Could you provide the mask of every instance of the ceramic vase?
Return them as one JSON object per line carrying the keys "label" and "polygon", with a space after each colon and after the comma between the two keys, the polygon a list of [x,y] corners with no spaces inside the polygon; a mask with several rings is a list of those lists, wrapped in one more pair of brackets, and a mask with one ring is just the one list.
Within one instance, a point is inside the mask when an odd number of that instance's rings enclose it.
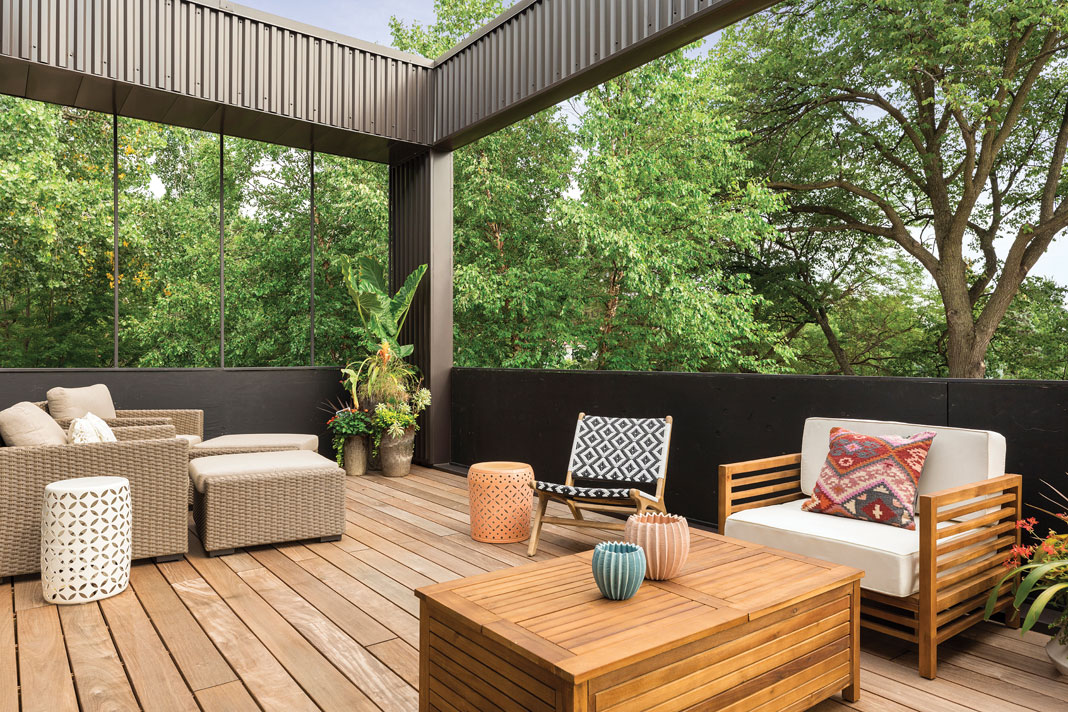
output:
{"label": "ceramic vase", "polygon": [[414,451],[415,428],[410,428],[399,439],[387,433],[382,436],[379,449],[381,460],[382,475],[389,477],[402,477],[409,474]]}
{"label": "ceramic vase", "polygon": [[368,438],[365,436],[347,436],[344,442],[343,449],[343,458],[344,468],[347,476],[362,476],[367,472],[368,454]]}
{"label": "ceramic vase", "polygon": [[625,526],[624,540],[641,546],[645,553],[647,564],[645,577],[651,580],[665,580],[675,577],[686,562],[690,547],[690,535],[687,519],[677,515],[648,512],[629,516]]}
{"label": "ceramic vase", "polygon": [[603,596],[612,600],[625,600],[631,598],[638,590],[644,578],[646,566],[646,558],[641,546],[628,542],[602,542],[596,546],[593,555],[592,568],[595,581]]}
{"label": "ceramic vase", "polygon": [[1057,636],[1052,636],[1046,646],[1046,650],[1049,657],[1059,672],[1063,676],[1068,676],[1068,645],[1063,645],[1057,642]]}

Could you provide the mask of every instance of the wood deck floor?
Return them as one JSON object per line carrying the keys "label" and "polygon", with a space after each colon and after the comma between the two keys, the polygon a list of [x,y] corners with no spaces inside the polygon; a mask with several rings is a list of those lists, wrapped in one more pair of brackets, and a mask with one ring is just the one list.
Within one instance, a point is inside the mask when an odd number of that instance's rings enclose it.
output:
{"label": "wood deck floor", "polygon": [[[416,710],[419,636],[415,587],[528,562],[524,544],[490,545],[469,539],[465,480],[446,473],[418,468],[402,481],[369,476],[348,482],[348,532],[341,542],[254,548],[223,558],[206,558],[195,540],[186,561],[134,565],[130,590],[99,603],[62,607],[44,604],[35,576],[5,580],[0,604],[7,612],[0,620],[0,712],[84,710]],[[918,677],[915,651],[903,643],[864,632],[861,701],[850,706],[835,698],[812,709],[822,712],[840,712],[848,708],[877,712],[983,712],[1068,710],[1068,686],[1046,658],[1043,638],[987,624],[972,629],[943,647],[938,681]],[[538,559],[584,550],[618,534],[547,526]]]}

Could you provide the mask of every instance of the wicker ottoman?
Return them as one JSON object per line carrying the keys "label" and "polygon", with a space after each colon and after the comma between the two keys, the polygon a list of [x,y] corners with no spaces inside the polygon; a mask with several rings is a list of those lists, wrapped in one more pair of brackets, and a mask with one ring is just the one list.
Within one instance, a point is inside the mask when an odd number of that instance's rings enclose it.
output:
{"label": "wicker ottoman", "polygon": [[285,451],[223,455],[197,458],[190,461],[189,474],[195,490],[193,511],[198,533],[204,547],[210,555],[227,554],[240,547],[317,538],[324,541],[337,541],[345,529],[345,473],[335,462],[307,450]]}

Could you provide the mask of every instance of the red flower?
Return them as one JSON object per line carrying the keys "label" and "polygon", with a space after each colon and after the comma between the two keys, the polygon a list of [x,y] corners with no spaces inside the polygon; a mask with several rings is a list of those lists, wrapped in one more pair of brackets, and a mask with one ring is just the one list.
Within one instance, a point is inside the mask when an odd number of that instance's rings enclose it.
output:
{"label": "red flower", "polygon": [[1034,526],[1038,524],[1038,520],[1034,517],[1029,517],[1031,518],[1018,520],[1016,523],[1016,529],[1024,529],[1029,532],[1033,532]]}
{"label": "red flower", "polygon": [[1020,558],[1029,559],[1032,555],[1034,551],[1034,546],[1028,546],[1014,545],[1012,549],[1013,555]]}

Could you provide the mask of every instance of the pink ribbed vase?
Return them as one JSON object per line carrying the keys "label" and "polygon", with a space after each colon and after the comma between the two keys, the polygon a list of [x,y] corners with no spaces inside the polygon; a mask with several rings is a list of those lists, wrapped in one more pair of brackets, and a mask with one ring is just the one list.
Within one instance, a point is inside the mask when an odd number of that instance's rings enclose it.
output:
{"label": "pink ribbed vase", "polygon": [[662,580],[669,579],[677,575],[687,560],[690,546],[690,536],[687,520],[679,515],[652,513],[633,514],[628,518],[625,527],[624,540],[641,546],[646,554],[647,565],[646,578],[653,580]]}

